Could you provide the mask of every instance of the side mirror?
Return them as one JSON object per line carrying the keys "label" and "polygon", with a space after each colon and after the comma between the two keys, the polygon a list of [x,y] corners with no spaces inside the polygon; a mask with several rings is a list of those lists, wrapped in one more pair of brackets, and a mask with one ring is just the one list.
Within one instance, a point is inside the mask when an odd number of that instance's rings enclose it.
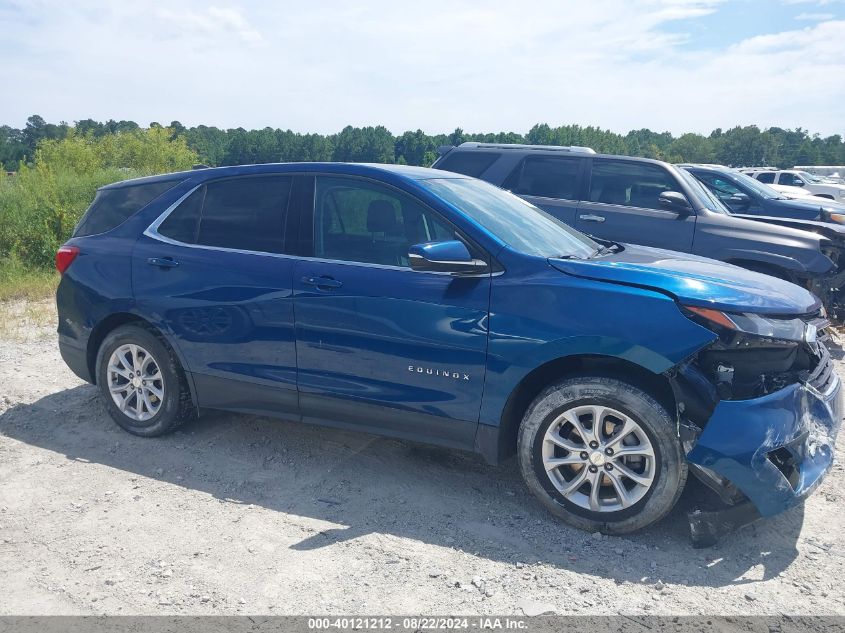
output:
{"label": "side mirror", "polygon": [[735,211],[745,211],[750,207],[751,203],[749,196],[743,193],[737,193],[732,195],[725,201],[730,208]]}
{"label": "side mirror", "polygon": [[792,184],[793,186],[804,187],[806,184],[803,180],[799,178],[795,178]]}
{"label": "side mirror", "polygon": [[488,268],[487,263],[478,259],[473,259],[465,244],[457,240],[438,242],[431,242],[413,245],[409,250],[409,260],[412,269],[417,271],[440,272],[446,272],[458,275],[463,274],[484,273]]}
{"label": "side mirror", "polygon": [[660,194],[658,199],[661,206],[668,209],[676,212],[680,214],[690,214],[692,210],[686,198],[682,193],[674,191],[665,191]]}

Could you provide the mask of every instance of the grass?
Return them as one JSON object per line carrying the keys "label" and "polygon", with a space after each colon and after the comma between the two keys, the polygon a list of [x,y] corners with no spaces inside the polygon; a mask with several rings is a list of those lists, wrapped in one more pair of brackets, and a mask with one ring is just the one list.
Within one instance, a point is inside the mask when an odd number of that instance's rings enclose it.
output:
{"label": "grass", "polygon": [[44,299],[55,293],[60,276],[55,271],[31,268],[26,266],[14,259],[1,259],[0,264],[0,303],[16,300],[39,300]]}
{"label": "grass", "polygon": [[47,335],[55,325],[55,302],[53,298],[59,277],[55,271],[29,268],[14,259],[0,259],[0,340],[24,341]]}

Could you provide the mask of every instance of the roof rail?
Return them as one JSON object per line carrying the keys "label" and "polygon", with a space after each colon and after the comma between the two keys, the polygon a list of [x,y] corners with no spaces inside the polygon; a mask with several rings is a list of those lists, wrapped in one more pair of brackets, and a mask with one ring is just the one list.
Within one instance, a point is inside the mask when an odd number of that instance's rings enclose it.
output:
{"label": "roof rail", "polygon": [[532,145],[528,144],[504,144],[492,143],[470,142],[464,142],[459,147],[486,149],[513,150],[548,151],[567,152],[576,152],[593,154],[597,153],[592,148],[581,146]]}

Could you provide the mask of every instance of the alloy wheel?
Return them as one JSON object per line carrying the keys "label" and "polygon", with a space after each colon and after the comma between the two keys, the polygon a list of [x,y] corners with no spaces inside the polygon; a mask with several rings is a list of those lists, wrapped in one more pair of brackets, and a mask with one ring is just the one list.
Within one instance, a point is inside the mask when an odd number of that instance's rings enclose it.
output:
{"label": "alloy wheel", "polygon": [[150,420],[157,414],[163,403],[165,385],[160,367],[155,358],[144,348],[135,344],[126,344],[117,348],[111,355],[108,363],[107,372],[109,391],[114,402],[122,413],[133,420],[142,422]]}
{"label": "alloy wheel", "polygon": [[656,471],[656,460],[654,448],[643,428],[631,417],[615,409],[600,405],[584,405],[573,407],[559,414],[545,432],[542,444],[542,462],[551,483],[564,498],[580,507],[593,512],[614,512],[629,508],[642,499],[653,485]]}

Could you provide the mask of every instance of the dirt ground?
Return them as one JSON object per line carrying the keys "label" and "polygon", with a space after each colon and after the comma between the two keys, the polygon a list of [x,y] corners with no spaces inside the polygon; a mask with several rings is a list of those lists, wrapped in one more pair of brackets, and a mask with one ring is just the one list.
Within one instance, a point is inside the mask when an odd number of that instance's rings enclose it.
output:
{"label": "dirt ground", "polygon": [[128,436],[109,419],[93,387],[78,380],[58,357],[51,305],[6,304],[0,343],[0,614],[533,614],[845,614],[845,538],[843,505],[845,433],[840,441],[835,469],[805,507],[746,527],[712,549],[694,550],[689,545],[684,513],[708,493],[698,484],[690,485],[676,510],[658,525],[630,537],[597,537],[560,525],[528,493],[513,462],[491,468],[472,455],[383,438],[243,415],[210,413],[171,436],[148,440]]}

